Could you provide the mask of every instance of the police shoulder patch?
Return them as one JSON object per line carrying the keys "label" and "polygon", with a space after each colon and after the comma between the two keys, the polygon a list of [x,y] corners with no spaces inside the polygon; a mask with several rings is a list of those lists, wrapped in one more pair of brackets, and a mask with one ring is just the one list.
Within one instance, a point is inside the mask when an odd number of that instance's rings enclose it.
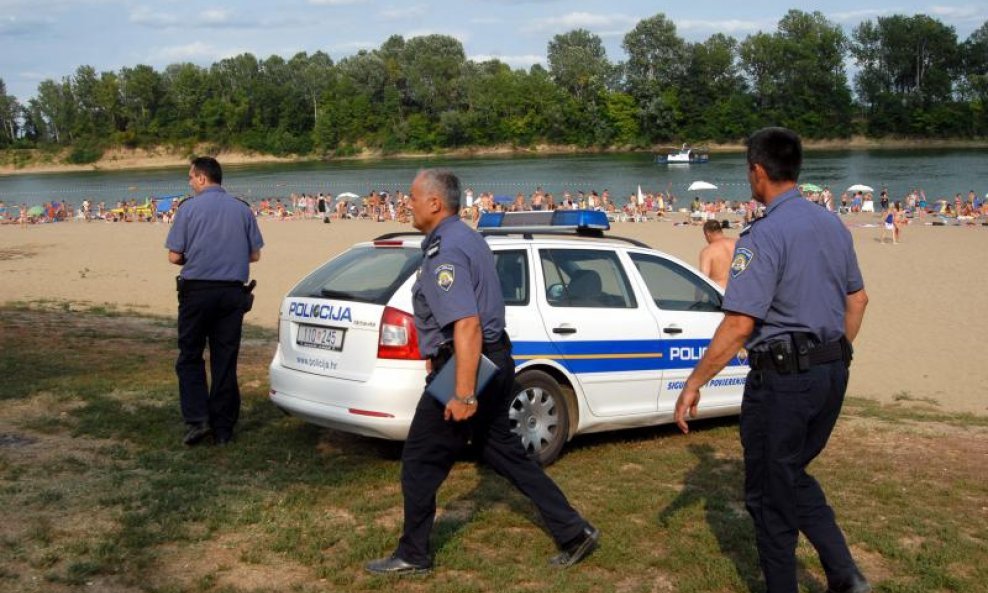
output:
{"label": "police shoulder patch", "polygon": [[736,249],[731,266],[731,277],[736,278],[747,269],[754,257],[754,252],[744,247],[740,247]]}
{"label": "police shoulder patch", "polygon": [[438,286],[443,290],[449,292],[455,281],[455,267],[451,264],[442,264],[435,268],[436,281]]}

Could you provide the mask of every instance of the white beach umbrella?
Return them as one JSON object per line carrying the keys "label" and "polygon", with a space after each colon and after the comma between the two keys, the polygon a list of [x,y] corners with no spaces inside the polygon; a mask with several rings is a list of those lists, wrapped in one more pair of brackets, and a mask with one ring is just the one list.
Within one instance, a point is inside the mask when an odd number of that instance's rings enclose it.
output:
{"label": "white beach umbrella", "polygon": [[859,191],[864,192],[874,192],[873,188],[869,186],[861,184],[856,184],[848,187],[848,191],[855,192]]}
{"label": "white beach umbrella", "polygon": [[688,187],[687,191],[706,190],[714,190],[718,189],[717,186],[711,183],[703,181],[695,181]]}
{"label": "white beach umbrella", "polygon": [[337,199],[359,199],[361,196],[351,192],[345,192],[337,195]]}

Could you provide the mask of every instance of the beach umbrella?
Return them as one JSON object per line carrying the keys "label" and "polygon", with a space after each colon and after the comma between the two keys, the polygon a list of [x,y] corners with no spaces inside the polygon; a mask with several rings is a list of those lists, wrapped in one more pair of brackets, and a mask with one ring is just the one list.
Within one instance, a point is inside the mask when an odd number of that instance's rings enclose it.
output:
{"label": "beach umbrella", "polygon": [[873,188],[869,186],[861,184],[856,184],[849,187],[847,191],[854,192],[860,191],[863,192],[874,192]]}
{"label": "beach umbrella", "polygon": [[337,199],[359,199],[362,197],[352,192],[345,192],[337,195]]}
{"label": "beach umbrella", "polygon": [[820,186],[810,183],[804,183],[799,186],[803,192],[811,192],[818,193],[824,191]]}
{"label": "beach umbrella", "polygon": [[41,206],[33,206],[28,209],[27,214],[29,216],[40,216],[44,214],[44,208]]}
{"label": "beach umbrella", "polygon": [[711,183],[703,181],[694,181],[687,189],[687,191],[706,190],[714,190],[718,189],[717,186]]}

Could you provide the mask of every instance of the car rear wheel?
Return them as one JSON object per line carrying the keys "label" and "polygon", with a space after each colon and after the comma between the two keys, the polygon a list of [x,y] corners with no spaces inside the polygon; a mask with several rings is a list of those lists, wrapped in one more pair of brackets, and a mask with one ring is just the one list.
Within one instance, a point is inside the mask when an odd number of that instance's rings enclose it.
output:
{"label": "car rear wheel", "polygon": [[515,395],[509,408],[509,421],[512,431],[519,436],[527,453],[545,466],[557,460],[568,437],[569,429],[569,417],[568,402],[559,383],[549,375],[540,371],[528,371],[518,376],[515,385]]}

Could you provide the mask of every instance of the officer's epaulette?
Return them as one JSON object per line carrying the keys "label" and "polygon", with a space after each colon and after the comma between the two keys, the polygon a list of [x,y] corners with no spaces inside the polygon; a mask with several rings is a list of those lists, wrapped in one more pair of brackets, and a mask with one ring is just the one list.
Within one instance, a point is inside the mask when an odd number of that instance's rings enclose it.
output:
{"label": "officer's epaulette", "polygon": [[764,216],[753,220],[740,230],[739,236],[743,236],[750,232],[751,229],[756,223],[765,218]]}
{"label": "officer's epaulette", "polygon": [[241,202],[249,208],[251,208],[251,204],[244,199],[240,197],[234,196],[236,200],[237,200]]}
{"label": "officer's epaulette", "polygon": [[196,197],[196,195],[192,195],[183,198],[179,201],[178,206],[179,208],[186,203],[190,201],[194,198]]}

